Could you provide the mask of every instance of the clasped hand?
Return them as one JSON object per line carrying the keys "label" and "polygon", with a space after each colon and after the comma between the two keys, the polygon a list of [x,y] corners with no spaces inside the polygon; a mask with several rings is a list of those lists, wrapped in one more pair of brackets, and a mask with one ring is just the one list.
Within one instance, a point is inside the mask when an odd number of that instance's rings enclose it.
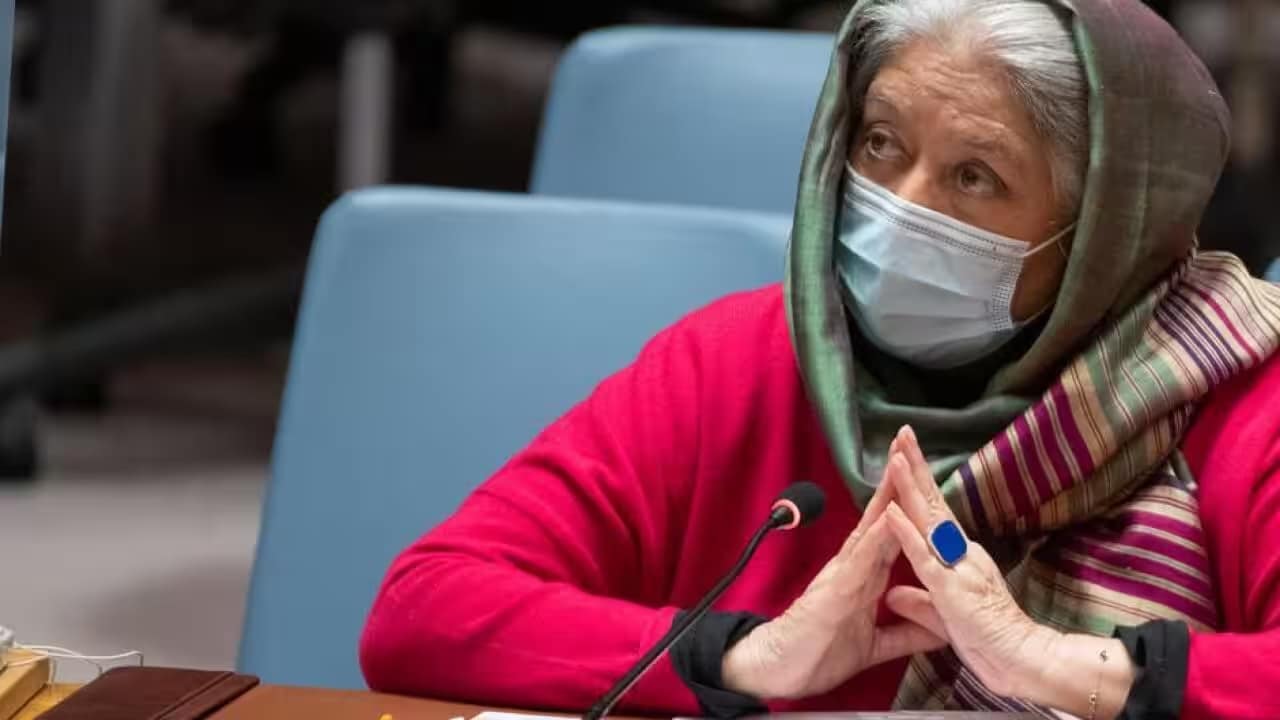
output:
{"label": "clasped hand", "polygon": [[[1054,640],[1054,632],[1033,622],[1015,603],[995,562],[979,544],[969,539],[965,556],[951,566],[944,565],[929,545],[928,534],[938,523],[955,519],[937,487],[912,429],[904,427],[892,442],[884,477],[856,528],[801,595],[781,616],[756,628],[726,653],[721,673],[726,688],[762,699],[797,699],[829,692],[868,668],[898,658],[950,646],[989,689],[1001,695],[1016,696]],[[890,570],[900,555],[905,556],[923,587],[889,586]],[[876,610],[881,597],[900,620],[890,625],[876,625]]]}

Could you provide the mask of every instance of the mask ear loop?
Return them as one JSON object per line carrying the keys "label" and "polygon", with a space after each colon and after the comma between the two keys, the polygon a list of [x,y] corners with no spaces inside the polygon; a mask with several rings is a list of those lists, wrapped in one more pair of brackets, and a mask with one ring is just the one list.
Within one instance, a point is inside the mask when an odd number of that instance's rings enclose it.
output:
{"label": "mask ear loop", "polygon": [[[1064,259],[1069,260],[1069,255],[1067,251],[1063,246],[1062,239],[1075,229],[1077,222],[1073,222],[1043,243],[1024,254],[1022,257],[1023,263],[1027,259],[1043,250],[1048,246],[1053,245],[1057,246]],[[1057,300],[1051,300],[1046,306],[1023,323],[1029,323],[1034,321],[1052,308]]]}
{"label": "mask ear loop", "polygon": [[1064,259],[1070,259],[1067,251],[1062,244],[1062,239],[1075,229],[1077,223],[1074,222],[1065,227],[1056,234],[1036,247],[1023,254],[1021,259],[1024,261],[1029,258],[1039,253],[1051,245],[1057,246]]}

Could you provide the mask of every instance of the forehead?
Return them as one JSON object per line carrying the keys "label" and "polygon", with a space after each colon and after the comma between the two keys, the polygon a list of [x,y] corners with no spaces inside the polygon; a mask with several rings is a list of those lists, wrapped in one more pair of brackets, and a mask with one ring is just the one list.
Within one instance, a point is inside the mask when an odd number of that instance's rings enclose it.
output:
{"label": "forehead", "polygon": [[869,116],[916,124],[935,133],[954,135],[968,144],[1005,152],[1031,152],[1039,149],[1040,141],[1029,116],[999,70],[991,63],[981,61],[972,53],[927,42],[915,42],[904,47],[889,58],[873,79],[864,101],[864,112]]}

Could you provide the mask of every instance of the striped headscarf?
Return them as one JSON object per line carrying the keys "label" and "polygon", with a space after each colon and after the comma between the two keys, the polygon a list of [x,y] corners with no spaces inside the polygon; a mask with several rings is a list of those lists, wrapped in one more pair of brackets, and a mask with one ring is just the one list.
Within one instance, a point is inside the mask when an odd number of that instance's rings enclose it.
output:
{"label": "striped headscarf", "polygon": [[[1280,346],[1280,288],[1251,278],[1232,255],[1196,252],[1195,230],[1226,160],[1228,112],[1208,72],[1170,27],[1136,0],[1046,0],[1066,9],[1088,83],[1091,152],[1082,207],[1063,283],[1044,328],[1025,353],[994,373],[981,397],[962,408],[910,405],[895,400],[854,356],[850,325],[832,263],[848,139],[857,125],[857,104],[848,91],[859,13],[872,3],[915,0],[859,0],[842,27],[806,149],[786,278],[788,318],[802,374],[838,467],[859,504],[868,500],[898,426],[912,423],[946,498],[968,532],[997,558],[1021,607],[1037,621],[1067,631],[1101,634],[1156,618],[1179,619],[1198,629],[1215,629],[1218,618],[1193,479],[1178,449],[1198,405],[1213,388],[1263,362]],[[896,704],[906,709],[1015,709],[1022,704],[990,694],[948,649],[912,660]]]}

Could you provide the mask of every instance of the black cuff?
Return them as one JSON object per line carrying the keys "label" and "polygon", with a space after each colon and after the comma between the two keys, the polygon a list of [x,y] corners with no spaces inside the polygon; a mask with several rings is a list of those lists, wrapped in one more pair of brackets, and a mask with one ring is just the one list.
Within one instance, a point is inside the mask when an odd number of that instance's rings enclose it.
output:
{"label": "black cuff", "polygon": [[[730,718],[767,712],[767,708],[756,698],[724,689],[721,675],[723,658],[728,649],[754,629],[764,623],[767,619],[748,613],[734,613],[711,611],[697,622],[669,651],[676,673],[693,692],[707,717]],[[677,614],[673,623],[679,622],[686,613],[682,612]]]}
{"label": "black cuff", "polygon": [[1130,692],[1119,720],[1176,720],[1180,716],[1185,694],[1190,646],[1190,634],[1186,623],[1158,619],[1135,628],[1123,627],[1117,628],[1113,636],[1121,640],[1138,671],[1138,675]]}

